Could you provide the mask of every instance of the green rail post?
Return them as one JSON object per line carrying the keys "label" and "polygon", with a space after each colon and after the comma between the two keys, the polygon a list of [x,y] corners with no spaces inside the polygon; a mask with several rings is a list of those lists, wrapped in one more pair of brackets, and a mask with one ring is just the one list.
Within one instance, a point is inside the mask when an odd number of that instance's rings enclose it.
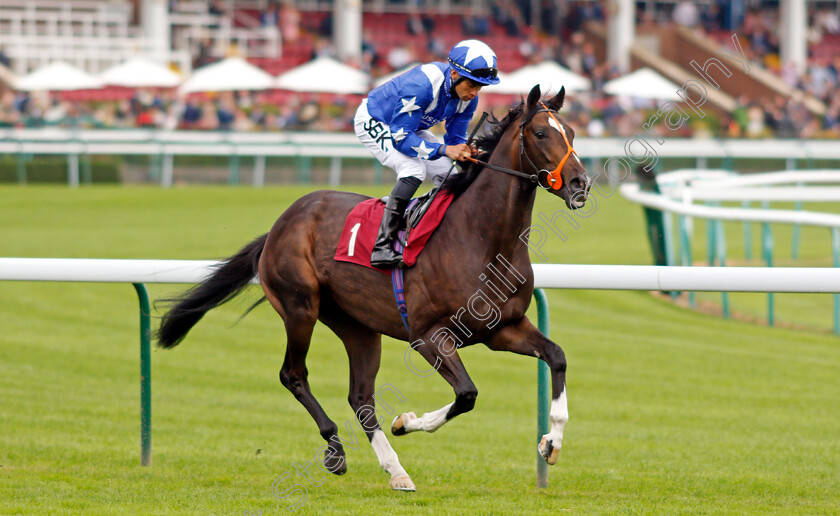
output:
{"label": "green rail post", "polygon": [[[831,229],[832,235],[832,243],[833,265],[835,268],[840,267],[840,228],[835,227]],[[835,335],[840,335],[840,294],[833,294],[834,302],[834,331]]]}
{"label": "green rail post", "polygon": [[[797,260],[799,256],[800,238],[801,224],[794,224],[792,234],[792,242],[791,257],[793,261]],[[794,211],[803,211],[803,201],[796,201],[794,205]],[[801,187],[801,182],[797,185]]]}
{"label": "green rail post", "polygon": [[238,154],[231,154],[229,158],[229,181],[228,181],[230,185],[235,185],[239,184],[239,178],[240,162]]}
{"label": "green rail post", "polygon": [[[687,217],[683,215],[678,215],[678,221],[680,238],[681,260],[681,265],[691,267],[693,262],[692,258],[691,241],[688,229],[688,222]],[[695,292],[688,292],[688,297],[691,308],[696,308]]]}
{"label": "green rail post", "polygon": [[140,310],[140,372],[141,380],[140,384],[141,404],[141,466],[151,466],[151,333],[149,296],[144,284],[140,283],[132,283],[138,295]]}
{"label": "green rail post", "polygon": [[[551,394],[549,380],[549,366],[540,358],[538,364],[538,383],[537,388],[538,400],[537,409],[538,413],[537,444],[543,436],[549,431],[549,421],[550,399]],[[534,295],[537,304],[538,322],[538,329],[547,337],[549,336],[549,307],[546,294],[542,289],[534,289]],[[537,450],[537,463],[536,484],[537,488],[544,488],[548,486],[548,465]]]}
{"label": "green rail post", "polygon": [[312,157],[300,155],[297,159],[298,175],[298,181],[304,184],[308,184],[311,182],[312,166]]}
{"label": "green rail post", "polygon": [[17,180],[19,184],[26,184],[27,180],[26,160],[27,158],[25,154],[20,152],[16,154],[17,160]]}
{"label": "green rail post", "polygon": [[[725,234],[722,220],[715,220],[716,227],[718,264],[721,267],[725,267],[726,255],[726,245]],[[729,301],[728,292],[721,292],[722,313],[723,317],[727,319],[730,318]]]}
{"label": "green rail post", "polygon": [[[752,247],[751,224],[748,220],[743,223],[744,247],[745,259],[748,261],[752,259]],[[751,206],[749,201],[741,201],[742,208],[749,209]]]}
{"label": "green rail post", "polygon": [[374,171],[373,180],[375,185],[381,185],[383,182],[383,166],[378,160],[374,160]]}
{"label": "green rail post", "polygon": [[[771,229],[769,223],[762,223],[762,249],[765,261],[767,267],[772,267],[773,243]],[[768,318],[768,326],[774,326],[774,297],[772,292],[767,294]]]}

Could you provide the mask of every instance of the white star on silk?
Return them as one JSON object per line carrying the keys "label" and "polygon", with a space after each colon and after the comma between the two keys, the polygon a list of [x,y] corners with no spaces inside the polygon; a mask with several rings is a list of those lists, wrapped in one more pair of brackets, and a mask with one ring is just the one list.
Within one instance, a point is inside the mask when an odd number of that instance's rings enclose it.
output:
{"label": "white star on silk", "polygon": [[477,57],[483,57],[487,65],[485,66],[489,67],[493,66],[493,59],[495,56],[494,52],[487,45],[477,41],[473,42],[467,41],[456,46],[456,48],[462,46],[467,47],[467,52],[465,62],[464,64],[468,66],[471,61]]}
{"label": "white star on silk", "polygon": [[402,140],[406,137],[407,134],[402,127],[396,133],[392,133],[392,136],[395,142],[398,142]]}
{"label": "white star on silk", "polygon": [[433,149],[425,146],[426,141],[421,141],[421,145],[411,148],[416,152],[418,157],[422,159],[428,159],[429,156]]}
{"label": "white star on silk", "polygon": [[408,113],[409,116],[411,116],[413,111],[420,109],[420,106],[415,105],[416,96],[409,99],[411,100],[400,99],[403,105],[399,112],[402,113]]}

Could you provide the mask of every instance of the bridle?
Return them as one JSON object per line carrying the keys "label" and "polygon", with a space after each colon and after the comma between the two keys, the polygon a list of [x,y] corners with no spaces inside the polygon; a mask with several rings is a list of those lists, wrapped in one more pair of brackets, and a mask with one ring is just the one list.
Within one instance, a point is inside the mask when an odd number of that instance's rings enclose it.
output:
{"label": "bridle", "polygon": [[577,155],[563,130],[559,130],[567,147],[566,153],[554,170],[540,169],[536,166],[528,155],[524,145],[524,129],[537,113],[546,112],[554,120],[558,127],[563,127],[555,116],[556,111],[548,108],[544,102],[540,101],[542,108],[532,112],[519,123],[519,155],[521,163],[523,155],[533,169],[537,170],[537,174],[529,174],[499,166],[467,156],[466,160],[490,169],[530,180],[546,190],[558,190],[563,186],[561,172],[568,159],[573,153]]}

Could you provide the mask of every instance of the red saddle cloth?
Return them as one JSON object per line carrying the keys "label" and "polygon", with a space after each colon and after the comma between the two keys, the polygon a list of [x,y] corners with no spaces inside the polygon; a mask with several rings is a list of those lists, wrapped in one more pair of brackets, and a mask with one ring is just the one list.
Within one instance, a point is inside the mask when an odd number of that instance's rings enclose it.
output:
{"label": "red saddle cloth", "polygon": [[[347,218],[338,243],[335,260],[354,263],[378,270],[370,265],[370,259],[386,204],[379,199],[369,199],[358,204],[350,213]],[[439,192],[417,225],[409,233],[409,239],[403,254],[403,260],[406,266],[413,266],[418,256],[442,219],[453,198],[451,192]]]}

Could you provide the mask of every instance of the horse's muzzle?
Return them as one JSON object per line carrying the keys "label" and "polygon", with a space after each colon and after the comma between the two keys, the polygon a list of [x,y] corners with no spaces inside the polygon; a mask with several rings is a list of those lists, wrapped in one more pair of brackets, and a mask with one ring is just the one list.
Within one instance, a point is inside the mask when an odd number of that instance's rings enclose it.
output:
{"label": "horse's muzzle", "polygon": [[588,198],[592,182],[591,178],[584,172],[568,181],[564,186],[567,194],[563,196],[566,202],[568,208],[573,210],[582,208]]}

